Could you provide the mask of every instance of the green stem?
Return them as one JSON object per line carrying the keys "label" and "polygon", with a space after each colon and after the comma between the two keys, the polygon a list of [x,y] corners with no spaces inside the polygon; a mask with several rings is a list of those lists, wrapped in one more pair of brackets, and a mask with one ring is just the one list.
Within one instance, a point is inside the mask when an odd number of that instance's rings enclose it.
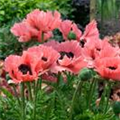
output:
{"label": "green stem", "polygon": [[32,102],[33,99],[32,98],[32,93],[31,89],[32,91],[31,84],[29,81],[27,84],[29,94],[29,98]]}
{"label": "green stem", "polygon": [[25,98],[24,91],[25,85],[24,87],[24,82],[22,82],[21,85],[21,91],[22,103],[22,119],[20,120],[25,120]]}
{"label": "green stem", "polygon": [[91,103],[93,95],[96,85],[96,80],[93,78],[92,82],[90,86],[89,93],[88,91],[88,95],[87,106],[89,110],[91,106]]}
{"label": "green stem", "polygon": [[108,87],[106,90],[107,99],[106,102],[104,113],[106,114],[108,108],[110,95],[111,87],[111,83],[110,85],[109,81],[106,87]]}
{"label": "green stem", "polygon": [[36,81],[34,81],[34,106],[33,115],[33,119],[36,120],[36,101],[37,97],[36,86]]}
{"label": "green stem", "polygon": [[[41,89],[41,88],[39,88],[39,80],[36,81],[34,81],[34,105],[33,116],[34,120],[36,120],[36,106],[37,96],[38,90]],[[40,81],[40,86],[41,87],[41,83]],[[40,80],[41,81],[41,78]]]}
{"label": "green stem", "polygon": [[12,88],[13,86],[13,89],[15,96],[16,97],[19,104],[20,105],[21,105],[20,100],[18,94],[16,90],[16,88],[13,84]]}
{"label": "green stem", "polygon": [[[108,92],[108,88],[107,89],[108,85],[106,85],[106,81],[104,80],[105,81],[104,84],[105,84],[104,90],[102,94],[101,99],[99,104],[99,107],[100,109],[103,110],[104,113],[106,113],[106,111],[108,107],[109,99],[108,97],[109,97],[109,95],[107,95]],[[108,96],[106,101],[105,101],[106,95]],[[105,106],[105,108],[104,107]],[[106,102],[106,103],[105,102]],[[104,103],[105,103],[105,104]]]}
{"label": "green stem", "polygon": [[54,115],[56,115],[57,107],[57,95],[55,90],[54,95],[53,101],[54,111]]}
{"label": "green stem", "polygon": [[62,77],[60,72],[59,74],[58,72],[57,81],[57,83],[56,90],[59,86],[62,78],[60,77]]}
{"label": "green stem", "polygon": [[74,109],[74,104],[75,104],[78,91],[79,91],[79,97],[81,94],[81,90],[83,83],[84,82],[80,80],[74,93],[72,99],[72,104],[70,110],[70,115],[69,120],[74,120],[72,119],[73,115]]}

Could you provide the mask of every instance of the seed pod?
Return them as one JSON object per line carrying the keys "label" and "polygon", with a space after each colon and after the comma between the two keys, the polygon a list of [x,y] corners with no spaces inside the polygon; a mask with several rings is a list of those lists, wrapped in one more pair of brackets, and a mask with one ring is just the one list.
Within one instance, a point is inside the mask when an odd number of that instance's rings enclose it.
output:
{"label": "seed pod", "polygon": [[113,112],[116,114],[114,115],[119,115],[120,113],[120,102],[116,101],[113,103]]}

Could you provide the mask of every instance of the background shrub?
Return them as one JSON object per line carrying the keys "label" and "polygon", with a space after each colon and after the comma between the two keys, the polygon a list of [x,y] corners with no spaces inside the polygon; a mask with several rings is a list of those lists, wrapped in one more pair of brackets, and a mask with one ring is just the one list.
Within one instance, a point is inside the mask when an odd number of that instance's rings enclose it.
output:
{"label": "background shrub", "polygon": [[0,0],[0,26],[2,26],[2,25],[7,23],[15,18],[21,19],[25,17],[26,14],[30,12],[34,9],[38,8],[42,10],[57,10],[64,16],[62,17],[70,16],[68,17],[73,17],[72,14],[71,14],[74,9],[72,9],[71,4],[71,0],[23,0],[25,1],[21,0]]}

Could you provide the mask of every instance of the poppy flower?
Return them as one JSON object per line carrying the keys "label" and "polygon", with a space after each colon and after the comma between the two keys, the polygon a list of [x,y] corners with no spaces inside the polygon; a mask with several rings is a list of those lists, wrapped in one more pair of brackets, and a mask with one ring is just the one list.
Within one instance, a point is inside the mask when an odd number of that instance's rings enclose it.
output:
{"label": "poppy flower", "polygon": [[28,55],[27,57],[27,54],[23,56],[12,55],[8,56],[5,60],[5,68],[6,72],[8,72],[10,76],[15,83],[18,83],[28,81],[32,81],[37,79],[38,75],[32,67],[32,63],[31,65]]}
{"label": "poppy flower", "polygon": [[86,61],[88,61],[89,65],[90,68],[94,68],[94,60],[101,58],[110,57],[115,57],[119,56],[119,48],[117,47],[110,46],[112,45],[108,42],[108,39],[102,39],[104,40],[98,39],[100,40],[95,40],[97,41],[93,43],[92,41],[88,43],[90,44],[89,45],[93,44],[93,46],[92,47],[86,46],[83,48],[82,49],[83,53],[82,51],[84,57],[86,58]]}
{"label": "poppy flower", "polygon": [[55,62],[56,62],[59,57],[59,53],[56,51],[51,47],[43,46],[44,45],[40,45],[38,46],[32,47],[28,49],[29,50],[23,52],[22,56],[12,55],[10,55],[10,56],[6,58],[5,63],[5,69],[9,74],[11,78],[12,78],[15,83],[23,82],[28,81],[36,80],[38,77],[38,75],[40,75],[44,73],[49,70],[50,70],[50,68],[54,63]]}
{"label": "poppy flower", "polygon": [[[101,39],[95,41],[97,42],[93,43],[94,44],[93,46],[95,47],[93,47],[85,46],[83,49],[83,53],[87,56],[92,58],[93,60],[99,57],[99,58],[110,57],[114,57],[118,55],[119,53],[118,54],[119,49],[120,48],[116,47],[111,46],[111,45],[108,41],[107,39],[99,40]],[[92,41],[91,43],[88,45],[92,44]],[[108,52],[109,50],[110,54]]]}
{"label": "poppy flower", "polygon": [[82,39],[88,40],[93,39],[99,38],[99,32],[97,28],[97,22],[94,20],[90,22],[86,27],[84,33],[81,38]]}
{"label": "poppy flower", "polygon": [[[119,47],[115,46],[117,47],[113,47],[108,41],[108,39],[105,39],[101,40],[100,44],[101,43],[99,47],[100,48],[96,47],[96,57],[99,58],[111,57],[115,57],[119,56],[119,50],[120,52]],[[108,51],[109,51],[109,52],[108,53]]]}
{"label": "poppy flower", "polygon": [[79,72],[82,68],[87,66],[87,62],[85,62],[83,57],[82,54],[81,47],[80,47],[78,42],[76,41],[68,41],[60,43],[51,41],[52,42],[48,42],[48,44],[46,43],[45,45],[49,45],[51,46],[60,53],[60,56],[56,64],[53,68],[53,70],[52,68],[53,72],[60,71],[64,71],[66,70],[72,72],[76,74],[76,73],[80,73]]}
{"label": "poppy flower", "polygon": [[[94,47],[94,43],[98,41],[96,40],[99,40],[99,32],[97,28],[97,24],[95,20],[91,21],[86,27],[84,33],[81,32],[81,30],[79,30],[76,24],[69,20],[64,20],[66,21],[61,22],[60,28],[59,29],[62,33],[64,39],[66,40],[72,40],[72,37],[75,41],[76,39],[79,43],[80,42],[81,47],[88,46],[93,48]],[[73,37],[74,35],[74,39]],[[92,41],[92,45],[91,43]],[[70,38],[71,36],[71,39]]]}
{"label": "poppy flower", "polygon": [[82,33],[78,28],[76,24],[69,20],[65,20],[61,22],[59,29],[62,33],[63,37],[65,40],[69,40],[69,36],[68,38],[69,34],[70,33],[72,32],[75,36],[74,40],[75,38],[75,40],[79,40],[82,34]]}
{"label": "poppy flower", "polygon": [[98,73],[104,78],[116,80],[118,80],[119,82],[120,78],[120,58],[118,57],[107,57],[109,58],[105,57],[107,58],[103,58],[95,60],[95,68]]}
{"label": "poppy flower", "polygon": [[22,21],[24,22],[19,23],[15,23],[13,27],[11,28],[11,32],[16,36],[20,38],[18,39],[20,43],[21,42],[26,42],[35,37],[37,38],[38,34],[38,30],[37,30],[32,27],[26,22]]}
{"label": "poppy flower", "polygon": [[27,15],[26,20],[25,18],[22,22],[14,24],[15,25],[11,28],[11,32],[16,36],[19,37],[19,41],[22,42],[26,42],[32,39],[33,38],[34,38],[40,42],[42,41],[42,42],[46,40],[47,40],[52,37],[52,31],[60,26],[61,20],[60,16],[61,17],[60,13],[56,11],[54,12],[46,11],[48,12],[41,11],[37,9],[33,11]]}
{"label": "poppy flower", "polygon": [[37,9],[35,9],[35,10],[28,14],[25,20],[27,22],[33,27],[44,32],[51,31],[59,27],[59,26],[61,22],[61,16],[59,12],[55,11],[54,12],[48,11],[47,12],[41,11]]}
{"label": "poppy flower", "polygon": [[[57,60],[59,57],[60,56],[58,52],[51,47],[46,46],[42,45],[38,45],[40,46],[35,46],[28,49],[27,52],[31,54],[35,54],[32,56],[34,57],[34,55],[36,55],[35,59],[38,59],[39,57],[39,59],[36,65],[36,66],[35,70],[40,73],[39,74],[39,75],[43,74],[45,72],[50,70],[52,66]],[[37,56],[38,58],[36,58]]]}
{"label": "poppy flower", "polygon": [[[86,27],[84,32],[80,38],[79,41],[82,47],[86,46],[93,47],[94,47],[94,43],[98,40],[99,40],[99,32],[97,28],[97,24],[95,20],[94,20],[90,22]],[[93,42],[92,43],[92,44],[89,43]]]}

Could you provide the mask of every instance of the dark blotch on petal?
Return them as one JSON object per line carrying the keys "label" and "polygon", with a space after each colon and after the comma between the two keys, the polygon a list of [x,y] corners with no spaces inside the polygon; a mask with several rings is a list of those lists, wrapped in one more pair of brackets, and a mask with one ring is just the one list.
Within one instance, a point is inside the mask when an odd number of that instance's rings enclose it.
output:
{"label": "dark blotch on petal", "polygon": [[31,69],[28,65],[24,64],[21,64],[18,68],[23,74],[27,74],[28,71],[31,76],[32,74],[32,73]]}
{"label": "dark blotch on petal", "polygon": [[83,40],[80,41],[80,46],[83,48],[85,44],[85,41]]}
{"label": "dark blotch on petal", "polygon": [[73,58],[74,56],[75,55],[71,52],[69,52],[61,51],[60,54],[61,55],[59,59],[63,59],[63,58],[65,55],[69,58]]}
{"label": "dark blotch on petal", "polygon": [[45,57],[40,58],[44,61],[47,61],[47,58]]}
{"label": "dark blotch on petal", "polygon": [[63,59],[63,58],[66,54],[66,52],[61,51],[60,54],[61,55],[59,59]]}
{"label": "dark blotch on petal", "polygon": [[12,73],[14,76],[14,71],[12,69]]}
{"label": "dark blotch on petal", "polygon": [[74,56],[75,55],[71,52],[70,52],[66,55],[70,58],[73,58]]}
{"label": "dark blotch on petal", "polygon": [[101,49],[100,48],[96,48],[97,51],[101,51]]}
{"label": "dark blotch on petal", "polygon": [[116,70],[116,67],[115,67],[109,66],[111,67],[107,67],[112,70]]}

